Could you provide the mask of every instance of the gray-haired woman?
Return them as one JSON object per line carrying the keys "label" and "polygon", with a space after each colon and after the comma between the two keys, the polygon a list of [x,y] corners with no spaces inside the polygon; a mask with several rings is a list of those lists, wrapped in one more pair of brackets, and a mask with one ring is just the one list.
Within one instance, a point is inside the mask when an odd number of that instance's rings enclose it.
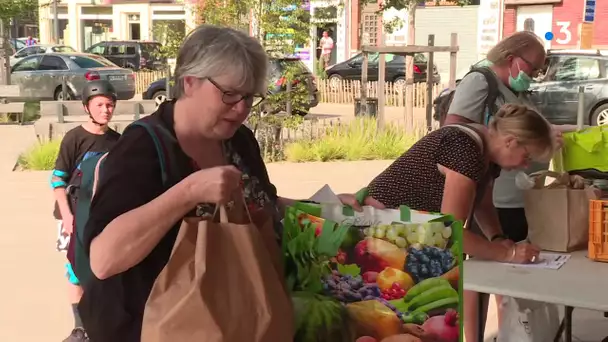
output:
{"label": "gray-haired woman", "polygon": [[[90,258],[90,266],[95,277],[85,285],[83,298],[79,306],[85,327],[91,340],[98,342],[112,341],[131,342],[139,341],[145,304],[156,277],[167,263],[183,217],[202,215],[199,203],[228,203],[236,193],[243,191],[252,216],[265,212],[277,218],[278,207],[292,200],[277,197],[276,189],[270,182],[257,142],[249,129],[242,125],[252,107],[259,103],[266,92],[267,56],[262,46],[254,39],[234,29],[202,25],[189,34],[178,53],[176,71],[175,99],[162,104],[154,114],[139,121],[158,133],[163,153],[157,150],[151,133],[144,127],[133,125],[126,129],[120,141],[105,158],[97,192],[92,203],[83,239]],[[161,169],[160,157],[165,159],[165,178]],[[212,205],[202,207],[213,210]]]}

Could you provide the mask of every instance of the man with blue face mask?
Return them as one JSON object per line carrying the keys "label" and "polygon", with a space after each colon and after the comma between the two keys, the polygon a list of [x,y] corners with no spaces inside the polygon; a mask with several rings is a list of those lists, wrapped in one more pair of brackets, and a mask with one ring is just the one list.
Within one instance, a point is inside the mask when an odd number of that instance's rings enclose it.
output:
{"label": "man with blue face mask", "polygon": [[[446,117],[445,125],[457,123],[475,123],[488,124],[493,114],[505,103],[520,104],[534,107],[526,93],[535,77],[537,77],[544,67],[546,55],[543,42],[531,32],[517,32],[501,41],[489,51],[484,68],[491,70],[490,76],[496,79],[498,93],[494,104],[486,104],[490,87],[484,74],[477,72],[468,73],[461,81],[456,89]],[[521,171],[528,173],[549,169],[549,160],[545,163],[529,163],[526,170],[503,170],[478,206],[486,206],[491,210],[482,210],[493,214],[479,216],[476,210],[475,221],[471,226],[471,230],[482,234],[491,241],[500,241],[508,246],[527,239],[528,229],[524,208],[523,191],[515,186],[515,176]],[[477,294],[465,290],[464,310],[466,314],[464,329],[467,342],[481,342],[476,335],[478,309]],[[513,158],[529,158],[529,153],[524,146],[513,144],[506,149]],[[554,126],[556,147],[561,146],[562,141],[561,132],[573,129],[571,126]],[[525,253],[526,242],[514,247],[515,253]],[[497,301],[499,304],[501,300],[497,295]]]}

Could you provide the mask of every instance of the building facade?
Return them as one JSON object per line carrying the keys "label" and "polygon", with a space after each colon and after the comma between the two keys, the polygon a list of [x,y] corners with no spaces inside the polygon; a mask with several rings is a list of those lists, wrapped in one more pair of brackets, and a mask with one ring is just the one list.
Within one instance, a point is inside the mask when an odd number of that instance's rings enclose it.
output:
{"label": "building facade", "polygon": [[[546,47],[554,49],[575,48],[579,47],[581,37],[580,33],[586,1],[582,0],[505,0],[505,6],[503,31],[505,36],[518,31],[529,30],[543,38],[548,31],[554,34],[553,40],[545,40]],[[593,25],[592,47],[600,49],[608,48],[608,5],[608,1],[596,1],[595,18]]]}
{"label": "building facade", "polygon": [[40,6],[39,19],[39,29],[40,41],[44,43],[53,42],[54,20],[58,17],[59,27],[59,42],[71,46],[77,50],[84,50],[96,43],[108,40],[160,40],[162,34],[161,29],[154,29],[169,26],[186,31],[188,27],[194,27],[196,18],[194,7],[182,1],[168,0],[151,0],[147,1],[127,0],[61,0],[57,7],[57,16],[54,12],[54,5]]}

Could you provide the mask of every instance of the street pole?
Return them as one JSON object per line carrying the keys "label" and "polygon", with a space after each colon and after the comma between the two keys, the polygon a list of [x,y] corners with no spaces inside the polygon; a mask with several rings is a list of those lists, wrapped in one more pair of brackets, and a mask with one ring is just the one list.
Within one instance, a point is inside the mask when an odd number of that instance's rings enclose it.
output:
{"label": "street pole", "polygon": [[58,4],[59,0],[53,0],[54,23],[54,40],[55,44],[59,44],[59,35],[58,8]]}
{"label": "street pole", "polygon": [[6,36],[6,28],[5,26],[6,22],[2,19],[0,19],[0,40],[1,38],[0,47],[0,51],[1,55],[0,55],[2,62],[2,85],[11,85],[10,74],[10,55],[8,52],[8,44]]}

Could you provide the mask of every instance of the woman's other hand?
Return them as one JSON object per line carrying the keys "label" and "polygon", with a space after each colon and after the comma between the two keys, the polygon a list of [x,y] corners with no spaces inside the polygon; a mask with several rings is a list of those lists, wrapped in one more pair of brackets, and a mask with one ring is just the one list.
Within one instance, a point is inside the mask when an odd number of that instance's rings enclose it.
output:
{"label": "woman's other hand", "polygon": [[[357,200],[355,194],[339,194],[338,197],[343,204],[352,207],[356,211],[360,212],[363,210],[361,204]],[[371,206],[377,209],[385,209],[385,207],[382,203],[370,196],[365,198],[363,205]]]}
{"label": "woman's other hand", "polygon": [[192,174],[188,177],[189,187],[189,196],[194,204],[203,203],[226,203],[234,199],[235,193],[241,188],[242,173],[235,167],[230,165],[228,166],[221,166],[200,170]]}
{"label": "woman's other hand", "polygon": [[520,264],[524,264],[533,263],[537,261],[539,257],[540,250],[538,247],[528,243],[520,243],[511,246],[507,253],[506,262]]}

